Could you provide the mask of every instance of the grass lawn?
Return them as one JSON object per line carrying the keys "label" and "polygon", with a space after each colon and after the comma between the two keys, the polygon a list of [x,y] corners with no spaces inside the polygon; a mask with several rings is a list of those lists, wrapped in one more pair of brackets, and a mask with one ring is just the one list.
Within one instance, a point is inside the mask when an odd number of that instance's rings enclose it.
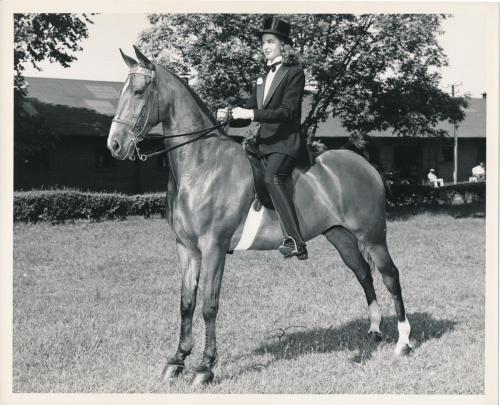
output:
{"label": "grass lawn", "polygon": [[[171,232],[165,220],[133,217],[125,221],[84,222],[62,225],[36,224],[14,224],[14,337],[13,392],[200,392],[223,393],[444,394],[479,394],[484,392],[484,316],[485,220],[477,218],[454,219],[450,216],[425,214],[387,223],[389,248],[401,275],[401,282],[415,349],[409,357],[397,358],[392,354],[397,338],[397,324],[392,300],[378,273],[373,276],[383,317],[382,326],[384,341],[378,345],[367,340],[368,314],[364,295],[352,272],[343,265],[338,254],[323,237],[310,242],[310,261],[284,261],[277,252],[239,252],[228,256],[223,283],[217,329],[219,362],[215,370],[215,384],[199,389],[189,389],[189,372],[169,387],[158,380],[166,359],[177,348],[179,328],[180,275]],[[195,367],[201,356],[204,331],[199,304],[194,321],[195,350],[187,362],[188,367]]]}

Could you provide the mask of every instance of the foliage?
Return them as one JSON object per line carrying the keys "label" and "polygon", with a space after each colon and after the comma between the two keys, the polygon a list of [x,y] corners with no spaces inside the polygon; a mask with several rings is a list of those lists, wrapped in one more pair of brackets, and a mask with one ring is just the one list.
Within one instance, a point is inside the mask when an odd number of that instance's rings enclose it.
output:
{"label": "foliage", "polygon": [[43,221],[58,223],[68,220],[85,219],[96,221],[104,219],[124,219],[128,215],[142,215],[149,218],[152,214],[159,214],[165,217],[165,197],[164,193],[129,196],[117,193],[100,193],[82,192],[75,190],[35,190],[23,192],[14,192],[14,221],[25,222],[38,222]]}
{"label": "foliage", "polygon": [[[303,118],[303,128],[312,138],[319,124],[331,115],[336,116],[351,133],[363,136],[371,131],[391,129],[398,135],[410,136],[423,135],[427,136],[446,135],[445,131],[433,128],[440,120],[459,121],[465,117],[461,108],[466,106],[465,98],[453,98],[437,88],[440,77],[438,70],[448,62],[437,40],[442,21],[446,16],[433,14],[407,15],[387,15],[312,14],[304,15],[293,14],[285,16],[291,23],[295,47],[303,56],[310,102],[309,109]],[[139,46],[158,62],[179,73],[191,73],[195,75],[195,88],[213,110],[233,98],[239,103],[249,95],[257,77],[264,74],[263,56],[256,33],[266,15],[236,14],[152,14],[148,17],[152,27],[140,34]]]}
{"label": "foliage", "polygon": [[129,215],[141,215],[148,219],[152,214],[159,214],[163,217],[165,217],[165,193],[155,193],[153,194],[145,194],[135,195],[130,197],[131,203],[130,201]]}
{"label": "foliage", "polygon": [[[20,191],[14,193],[14,205],[13,218],[15,222],[41,222],[62,223],[68,220],[85,219],[93,221],[98,221],[106,219],[124,219],[128,216],[142,216],[149,219],[152,215],[159,215],[165,218],[165,193],[158,193],[131,195],[116,193],[83,192],[70,189],[44,190]],[[388,205],[389,210],[399,207],[414,207],[424,211],[437,206],[449,208],[455,205],[474,205],[484,210],[485,198],[485,183],[466,183],[446,186],[438,189],[429,186],[413,185],[392,185]]]}
{"label": "foliage", "polygon": [[486,184],[484,183],[464,183],[452,184],[437,188],[432,187],[428,185],[400,184],[394,184],[390,186],[391,194],[389,201],[389,206],[417,206],[422,208],[432,206],[450,206],[477,203],[485,204],[486,192]]}
{"label": "foliage", "polygon": [[25,110],[25,97],[27,93],[27,84],[23,74],[27,63],[31,63],[36,69],[40,70],[39,63],[45,60],[60,64],[65,67],[69,67],[70,63],[77,59],[73,52],[83,50],[79,44],[81,40],[88,37],[88,31],[87,24],[93,23],[87,14],[64,14],[48,13],[44,14],[31,13],[27,14],[14,14],[14,101],[15,155],[20,156],[27,156],[31,153],[53,145],[56,139],[43,118],[39,116],[33,116]]}

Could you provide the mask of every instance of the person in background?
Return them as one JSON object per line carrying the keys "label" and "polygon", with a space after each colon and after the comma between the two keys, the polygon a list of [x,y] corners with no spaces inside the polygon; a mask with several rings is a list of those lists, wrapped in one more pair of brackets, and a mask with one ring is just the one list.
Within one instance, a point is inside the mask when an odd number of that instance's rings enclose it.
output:
{"label": "person in background", "polygon": [[432,186],[436,188],[440,186],[442,187],[444,184],[444,182],[442,178],[438,178],[436,174],[435,175],[435,171],[432,167],[427,175],[427,178]]}
{"label": "person in background", "polygon": [[486,175],[485,170],[485,166],[484,162],[480,162],[479,165],[476,166],[472,168],[472,173],[473,177],[477,179],[477,181],[485,181],[485,177]]}

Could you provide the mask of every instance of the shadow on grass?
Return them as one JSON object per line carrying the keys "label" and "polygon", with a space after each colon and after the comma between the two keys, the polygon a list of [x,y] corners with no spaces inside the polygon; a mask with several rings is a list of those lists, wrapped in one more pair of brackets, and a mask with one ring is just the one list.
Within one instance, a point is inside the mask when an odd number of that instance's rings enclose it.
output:
{"label": "shadow on grass", "polygon": [[[358,352],[350,360],[356,363],[363,363],[370,359],[380,343],[374,342],[368,337],[367,332],[369,325],[369,321],[362,319],[352,321],[337,328],[325,328],[308,330],[286,329],[269,336],[258,348],[253,351],[251,355],[266,356],[266,360],[241,369],[240,374],[263,369],[268,367],[278,360],[292,360],[311,353],[327,353],[348,350]],[[412,327],[411,337],[415,350],[424,342],[434,339],[438,339],[446,333],[453,330],[457,322],[452,320],[436,320],[426,312],[407,314]],[[397,321],[395,316],[383,318],[381,326],[381,331],[383,335],[383,342],[395,345],[398,337],[397,330]]]}

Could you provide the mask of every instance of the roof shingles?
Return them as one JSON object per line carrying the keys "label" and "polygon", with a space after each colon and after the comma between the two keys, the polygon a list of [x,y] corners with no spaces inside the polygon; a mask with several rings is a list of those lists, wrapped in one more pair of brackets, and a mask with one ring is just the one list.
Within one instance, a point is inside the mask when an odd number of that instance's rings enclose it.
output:
{"label": "roof shingles", "polygon": [[[28,91],[28,97],[31,102],[30,107],[35,109],[39,113],[45,115],[56,131],[62,135],[91,135],[106,136],[111,124],[111,119],[115,113],[122,86],[121,82],[108,82],[80,80],[26,77],[29,84]],[[462,138],[486,138],[486,99],[471,99],[469,106],[465,111],[467,117],[460,124],[457,131],[457,135]],[[316,133],[317,137],[346,137],[350,135],[337,118],[330,118],[325,122],[320,124]],[[397,137],[390,130],[379,132],[374,132],[370,135],[376,137]],[[229,135],[242,136],[245,132],[245,128],[230,128]],[[443,121],[438,126],[448,131],[451,136],[453,132],[453,125]],[[157,125],[151,132],[156,133],[161,133],[161,125]],[[307,111],[308,105],[307,98],[303,104],[303,115]]]}

